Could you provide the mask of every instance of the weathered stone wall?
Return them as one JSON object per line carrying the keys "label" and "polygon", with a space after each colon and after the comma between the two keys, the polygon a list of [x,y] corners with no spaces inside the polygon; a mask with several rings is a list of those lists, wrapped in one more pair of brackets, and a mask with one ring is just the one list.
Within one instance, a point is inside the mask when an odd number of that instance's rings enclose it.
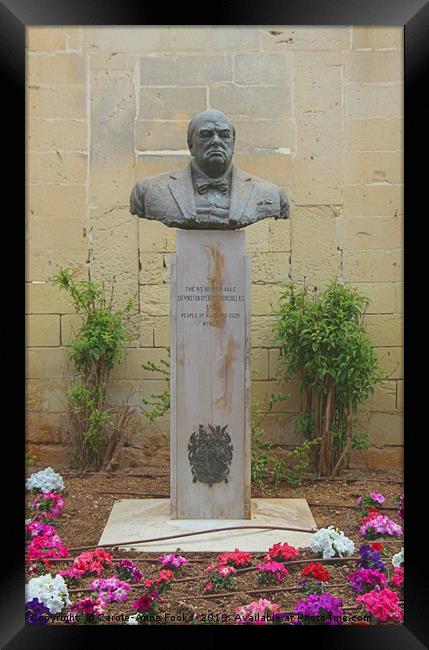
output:
{"label": "weathered stone wall", "polygon": [[[27,214],[27,444],[42,462],[65,463],[66,391],[71,372],[66,366],[66,349],[79,321],[66,297],[49,283],[58,266],[70,266],[79,276],[109,283],[115,278],[115,300],[120,305],[133,296],[138,304],[132,319],[132,341],[128,344],[125,359],[114,371],[111,397],[118,398],[135,391],[130,403],[141,405],[141,398],[164,389],[162,377],[144,370],[140,363],[165,358],[169,339],[169,258],[175,247],[175,231],[155,222],[139,220],[129,214],[129,195],[136,179],[187,165],[186,126],[192,115],[210,106],[224,111],[237,125],[236,164],[285,188],[292,202],[292,221],[265,220],[246,229],[247,249],[253,256],[252,346],[253,395],[259,398],[280,390],[276,379],[278,350],[272,341],[273,314],[284,282],[290,279],[319,287],[336,277],[356,285],[372,299],[365,322],[383,366],[390,374],[367,403],[362,424],[370,433],[371,449],[355,454],[355,464],[388,467],[401,465],[403,392],[402,347],[402,156],[403,28],[250,27],[246,28],[35,28],[27,30],[28,203]],[[293,420],[301,405],[297,386],[286,387],[292,399],[278,405],[266,420],[266,431],[275,443],[294,444]],[[149,435],[168,431],[168,417],[152,428],[141,418],[122,462],[140,465]]]}

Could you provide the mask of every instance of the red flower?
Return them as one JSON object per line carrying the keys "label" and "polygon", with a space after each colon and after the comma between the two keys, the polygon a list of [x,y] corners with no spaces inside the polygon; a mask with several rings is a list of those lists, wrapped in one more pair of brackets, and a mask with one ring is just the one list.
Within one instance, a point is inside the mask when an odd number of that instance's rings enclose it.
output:
{"label": "red flower", "polygon": [[156,590],[152,589],[151,589],[149,593],[150,597],[155,601],[156,600],[160,602],[160,603],[164,602],[164,600],[161,596]]}
{"label": "red flower", "polygon": [[168,581],[172,579],[174,575],[173,571],[172,571],[168,569],[166,570],[162,570],[159,572],[157,580],[155,582],[156,585],[160,585],[163,581],[164,582]]}
{"label": "red flower", "polygon": [[371,546],[370,547],[375,550],[380,552],[384,550],[384,548],[383,544],[379,543],[373,543],[369,545]]}
{"label": "red flower", "polygon": [[291,560],[300,556],[300,552],[296,549],[286,543],[282,544],[274,544],[269,550],[267,555],[265,559],[268,560],[272,559],[273,560],[280,561]]}
{"label": "red flower", "polygon": [[368,514],[368,515],[363,518],[361,522],[361,526],[365,525],[367,523],[376,517],[380,515],[380,513],[374,509]]}
{"label": "red flower", "polygon": [[323,566],[319,563],[310,562],[303,570],[301,574],[303,576],[310,575],[317,580],[323,582],[328,581],[330,577],[329,572],[323,568]]}
{"label": "red flower", "polygon": [[218,563],[218,567],[229,565],[235,567],[242,567],[251,564],[253,558],[251,554],[246,552],[242,552],[235,548],[234,552],[224,553],[219,555],[217,559]]}
{"label": "red flower", "polygon": [[74,559],[73,566],[84,574],[89,573],[96,573],[100,575],[105,564],[112,565],[112,555],[103,549],[97,549],[94,551],[84,552]]}
{"label": "red flower", "polygon": [[141,612],[150,610],[155,599],[149,595],[145,594],[135,601],[133,603],[133,608]]}

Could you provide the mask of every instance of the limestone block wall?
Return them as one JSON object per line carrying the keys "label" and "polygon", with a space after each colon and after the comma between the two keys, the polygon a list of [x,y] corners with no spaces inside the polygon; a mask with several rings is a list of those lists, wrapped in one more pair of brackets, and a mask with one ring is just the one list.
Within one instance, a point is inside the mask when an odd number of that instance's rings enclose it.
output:
{"label": "limestone block wall", "polygon": [[[272,325],[283,283],[289,280],[319,287],[336,278],[352,283],[372,299],[365,323],[388,376],[365,406],[362,426],[370,435],[370,450],[356,453],[353,462],[360,466],[395,467],[402,463],[403,366],[402,361],[402,236],[403,216],[402,131],[403,97],[403,29],[391,27],[139,27],[27,28],[27,343],[27,447],[43,462],[64,465],[67,424],[65,392],[71,377],[65,350],[80,323],[68,299],[49,283],[57,267],[68,265],[80,278],[115,283],[115,302],[120,305],[133,296],[136,302],[125,359],[113,372],[112,399],[133,393],[130,402],[140,407],[142,398],[164,389],[162,378],[141,368],[141,363],[166,358],[169,341],[169,259],[175,248],[175,231],[159,223],[136,219],[129,214],[129,195],[136,179],[187,165],[186,127],[193,114],[212,106],[230,115],[237,129],[235,162],[243,169],[283,186],[291,199],[292,221],[265,220],[246,229],[247,250],[253,257],[252,300],[252,391],[259,400],[282,389],[291,394],[265,421],[267,435],[277,443],[294,445],[293,419],[300,408],[299,392],[295,384],[280,389],[276,376],[279,354],[273,342]],[[168,417],[151,428],[137,410],[131,445],[123,452],[123,464],[142,464],[147,437],[168,431]]]}

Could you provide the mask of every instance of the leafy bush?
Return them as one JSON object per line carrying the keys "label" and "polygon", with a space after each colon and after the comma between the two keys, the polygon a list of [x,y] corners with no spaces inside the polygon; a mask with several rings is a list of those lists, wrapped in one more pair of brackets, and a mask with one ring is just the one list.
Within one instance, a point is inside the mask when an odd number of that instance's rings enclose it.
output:
{"label": "leafy bush", "polygon": [[127,405],[123,404],[115,421],[111,414],[116,408],[107,408],[107,392],[111,370],[123,356],[123,343],[129,338],[124,322],[133,305],[133,301],[129,300],[124,310],[113,310],[113,292],[108,302],[101,287],[90,281],[78,281],[74,279],[69,268],[64,268],[57,272],[53,281],[59,288],[66,291],[71,296],[76,312],[82,316],[83,321],[76,338],[69,346],[69,358],[73,363],[76,373],[75,382],[67,392],[69,408],[73,429],[70,442],[72,464],[81,469],[92,467],[98,468],[109,461],[122,438],[132,412]]}
{"label": "leafy bush", "polygon": [[363,324],[364,315],[369,299],[355,289],[333,281],[320,295],[305,288],[299,289],[289,283],[280,299],[280,307],[275,325],[275,339],[280,345],[280,377],[286,381],[297,378],[304,397],[304,407],[298,425],[307,429],[308,439],[320,439],[318,467],[321,475],[334,475],[341,469],[351,448],[365,446],[365,435],[354,430],[360,405],[373,393],[375,384],[385,377],[378,366],[378,361]]}

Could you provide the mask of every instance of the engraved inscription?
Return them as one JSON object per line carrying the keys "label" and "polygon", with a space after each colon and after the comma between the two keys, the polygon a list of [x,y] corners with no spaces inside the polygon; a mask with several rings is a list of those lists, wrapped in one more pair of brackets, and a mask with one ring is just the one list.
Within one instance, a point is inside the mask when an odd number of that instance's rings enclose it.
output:
{"label": "engraved inscription", "polygon": [[[228,307],[238,303],[237,307],[245,302],[245,298],[244,294],[240,292],[240,288],[236,286],[216,286],[213,284],[202,286],[185,286],[183,291],[177,295],[177,301],[182,305],[188,307],[187,311],[182,311],[179,316],[181,320],[198,322],[204,327],[214,326],[216,327],[221,326],[229,319],[240,319],[243,315],[236,309],[233,311],[228,311]],[[191,311],[194,306],[195,311]]]}

